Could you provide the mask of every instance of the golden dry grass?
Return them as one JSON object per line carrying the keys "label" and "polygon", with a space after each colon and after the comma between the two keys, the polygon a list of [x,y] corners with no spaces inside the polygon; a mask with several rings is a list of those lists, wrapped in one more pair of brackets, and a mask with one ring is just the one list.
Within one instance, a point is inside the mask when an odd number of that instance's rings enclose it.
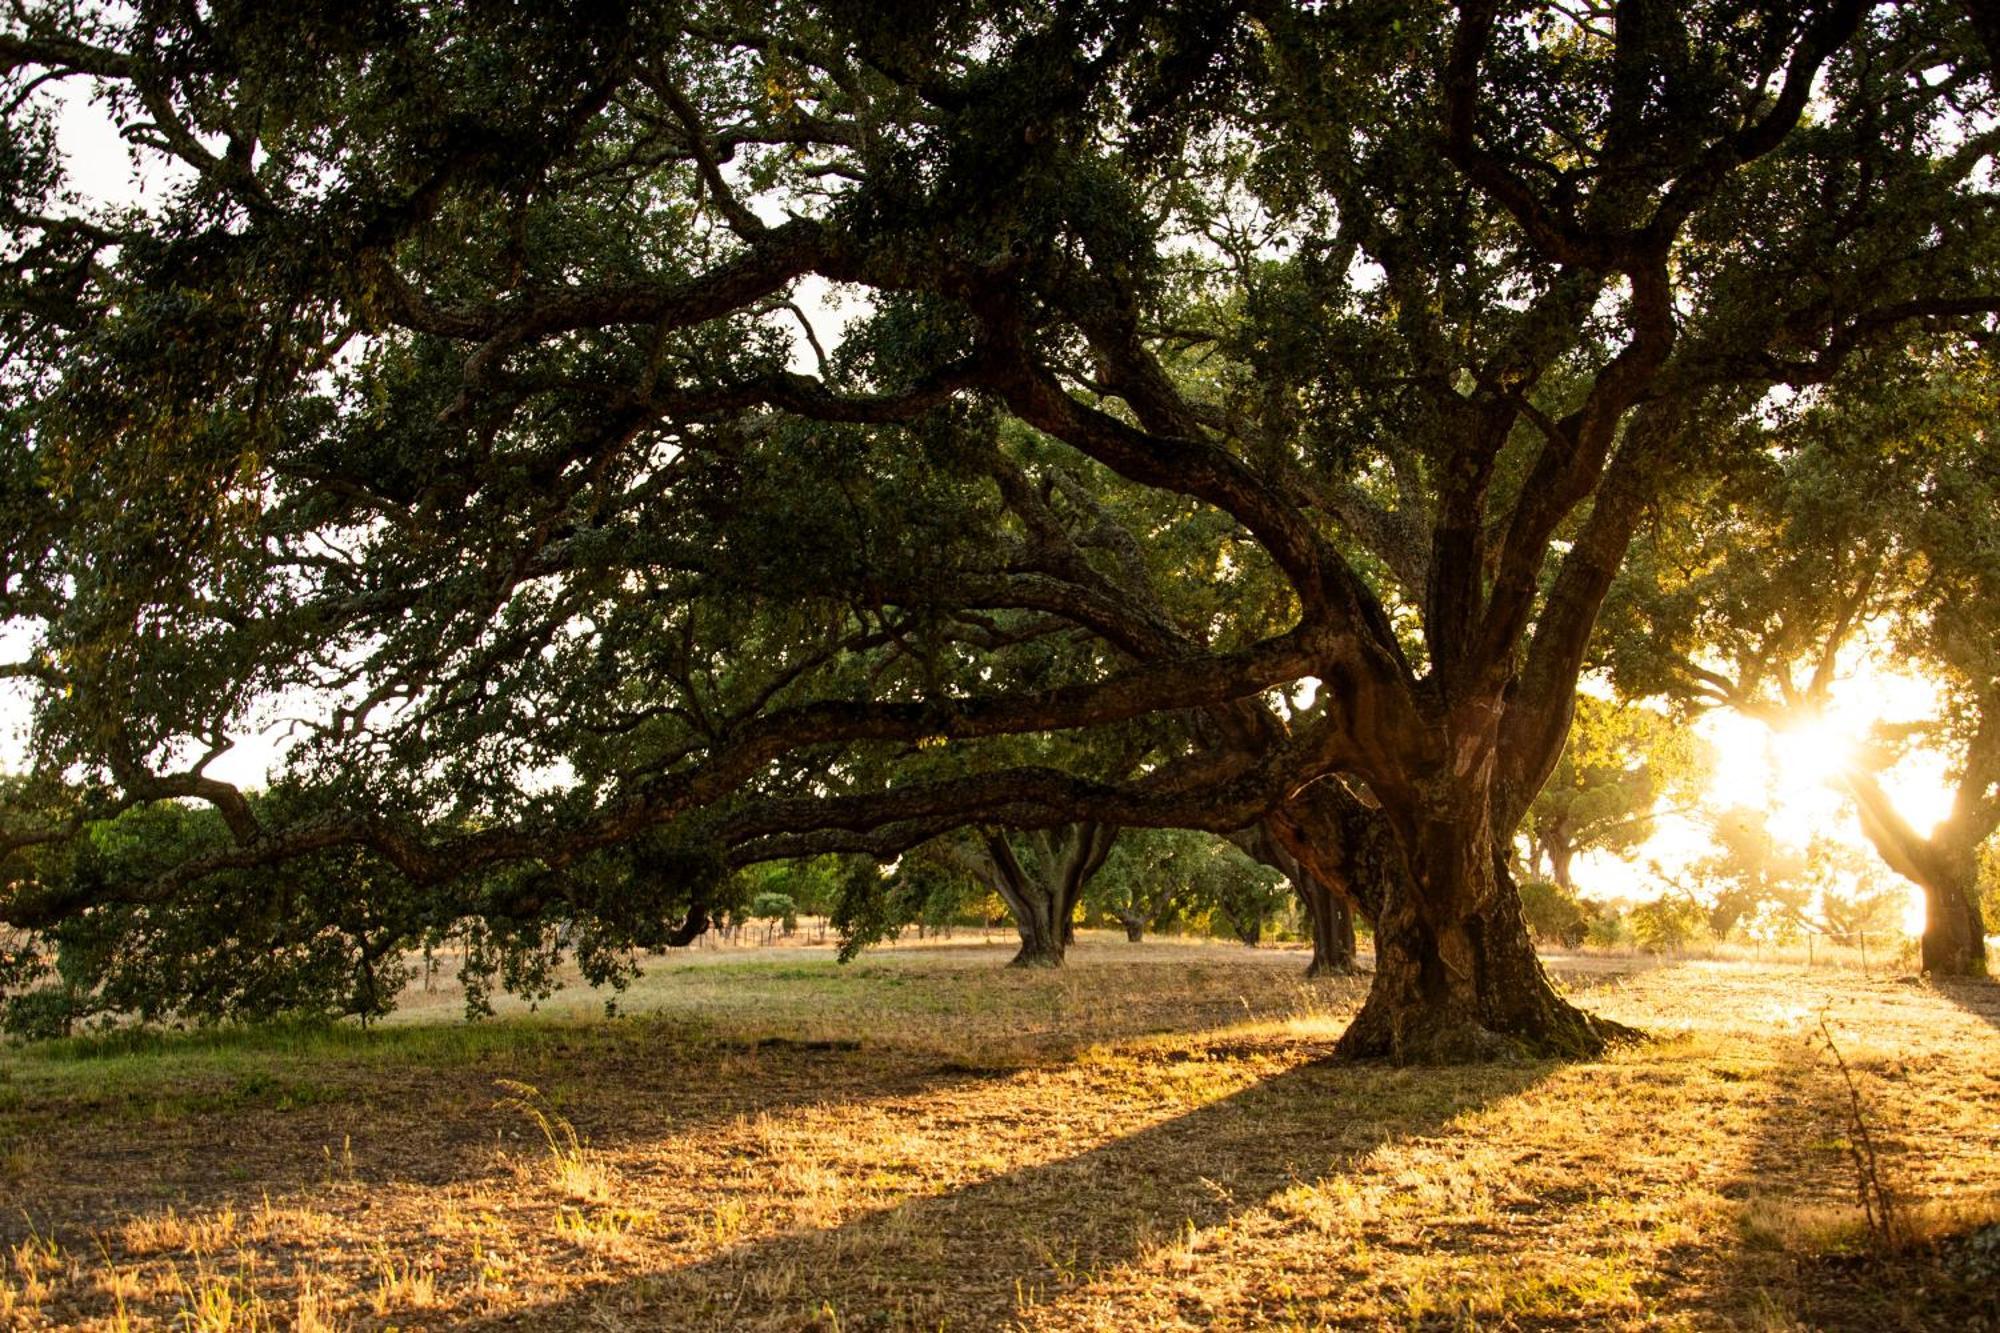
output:
{"label": "golden dry grass", "polygon": [[[327,1037],[202,1039],[129,1054],[88,1047],[0,1056],[0,1233],[7,1246],[0,1327],[963,1329],[1975,1327],[1987,1310],[1928,1258],[1922,1243],[2000,1217],[2000,991],[1715,962],[1639,970],[1576,963],[1581,1000],[1656,1037],[1599,1062],[1426,1070],[1333,1067],[1322,1060],[1361,992],[1358,982],[1301,983],[1296,954],[1089,942],[1063,975],[1007,973],[998,947],[892,951],[842,972],[810,954],[767,962],[662,963],[639,991],[656,1014],[610,1022],[542,1021]],[[1814,1040],[1822,1014],[1855,1075],[1900,1219],[1916,1242],[1907,1256],[1872,1259],[1857,1207],[1847,1087]]]}

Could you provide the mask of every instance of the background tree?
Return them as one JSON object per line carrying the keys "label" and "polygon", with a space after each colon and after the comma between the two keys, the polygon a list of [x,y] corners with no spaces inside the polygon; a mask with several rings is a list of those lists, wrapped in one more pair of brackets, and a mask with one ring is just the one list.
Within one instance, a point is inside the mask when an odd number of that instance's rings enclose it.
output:
{"label": "background tree", "polygon": [[[1888,866],[1924,890],[1927,911],[1921,953],[1925,971],[1962,973],[1983,968],[1985,930],[1975,890],[1979,849],[2000,827],[2000,566],[2000,447],[1991,436],[1995,382],[1988,354],[1978,346],[1948,344],[1884,356],[1848,381],[1800,399],[1748,429],[1766,441],[1766,465],[1717,482],[1648,538],[1627,574],[1611,636],[1617,675],[1629,691],[1663,690],[1693,707],[1728,707],[1768,723],[1778,745],[1822,720],[1840,688],[1844,664],[1884,652],[1938,684],[1937,713],[1914,727],[1883,718],[1872,743],[1846,755],[1823,754],[1827,778],[1852,800],[1866,836]],[[1951,757],[1954,794],[1950,814],[1926,836],[1890,800],[1879,775],[1918,740]]]}
{"label": "background tree", "polygon": [[767,922],[766,944],[773,943],[781,926],[786,936],[794,934],[797,928],[798,905],[789,894],[766,891],[755,895],[748,904],[747,915],[752,919]]}
{"label": "background tree", "polygon": [[1809,868],[1816,889],[1813,928],[1845,944],[1865,943],[1865,933],[1886,940],[1898,935],[1904,928],[1907,893],[1879,861],[1872,863],[1848,843],[1818,836],[1807,849]]}
{"label": "background tree", "polygon": [[[1351,974],[1356,966],[1355,906],[1346,888],[1338,887],[1307,868],[1288,848],[1282,837],[1267,824],[1233,835],[1232,839],[1248,856],[1285,876],[1298,899],[1314,948],[1307,972],[1308,977]],[[1322,866],[1334,858],[1322,858]]]}
{"label": "background tree", "polygon": [[1657,807],[1664,796],[1684,802],[1693,800],[1705,775],[1699,744],[1683,723],[1656,709],[1580,694],[1568,741],[1547,783],[1531,804],[1524,822],[1532,870],[1546,864],[1552,882],[1566,895],[1575,896],[1571,867],[1576,853],[1589,849],[1618,854],[1648,841],[1656,830]]}
{"label": "background tree", "polygon": [[919,854],[943,865],[1001,897],[1022,940],[1012,966],[1060,967],[1074,938],[1075,917],[1087,885],[1104,865],[1118,838],[1118,829],[1091,822],[1010,834],[997,830],[973,830],[932,844]]}
{"label": "background tree", "polygon": [[1261,864],[1226,843],[1217,843],[1211,857],[1202,865],[1198,893],[1212,906],[1211,911],[1243,945],[1254,947],[1261,942],[1266,925],[1283,909],[1287,899],[1294,891],[1281,872]]}
{"label": "background tree", "polygon": [[1139,943],[1148,931],[1158,929],[1199,907],[1196,885],[1198,863],[1211,852],[1212,837],[1188,830],[1142,830],[1125,834],[1115,843],[1104,865],[1085,890],[1088,902],[1119,922],[1130,942]]}
{"label": "background tree", "polygon": [[1758,919],[1781,918],[1795,925],[1804,922],[1811,893],[1807,857],[1799,850],[1785,847],[1772,833],[1764,811],[1740,807],[1721,812],[1711,821],[1710,836],[1716,850],[1696,860],[1690,868],[1695,881],[1702,887],[1707,908],[1707,929],[1718,939]]}

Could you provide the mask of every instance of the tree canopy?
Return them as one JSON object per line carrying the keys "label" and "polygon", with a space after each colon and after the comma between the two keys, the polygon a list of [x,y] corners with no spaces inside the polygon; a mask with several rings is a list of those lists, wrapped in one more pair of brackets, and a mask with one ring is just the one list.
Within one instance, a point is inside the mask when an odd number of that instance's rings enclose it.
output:
{"label": "tree canopy", "polygon": [[[53,0],[16,6],[0,40],[7,87],[2,617],[27,627],[38,797],[9,810],[4,920],[39,933],[89,913],[171,911],[224,873],[355,851],[398,914],[535,932],[582,920],[638,940],[698,931],[731,867],[827,851],[892,856],[962,826],[1261,827],[1376,918],[1377,976],[1345,1049],[1405,1058],[1593,1048],[1609,1031],[1557,997],[1529,948],[1503,850],[1560,754],[1599,607],[1648,506],[1695,474],[1735,476],[1764,458],[1755,412],[1777,386],[1810,390],[1913,341],[1975,343],[1993,328],[1992,53],[1956,4],[1403,4],[947,3],[904,14],[856,4],[498,5],[89,6]],[[212,806],[224,835],[143,874],[77,877],[54,851],[123,808],[182,799]],[[47,92],[60,88],[114,117],[154,185],[137,203],[95,204],[79,190]],[[233,736],[279,715],[295,739],[266,800],[209,773]],[[841,337],[817,338],[807,284],[845,301]]]}

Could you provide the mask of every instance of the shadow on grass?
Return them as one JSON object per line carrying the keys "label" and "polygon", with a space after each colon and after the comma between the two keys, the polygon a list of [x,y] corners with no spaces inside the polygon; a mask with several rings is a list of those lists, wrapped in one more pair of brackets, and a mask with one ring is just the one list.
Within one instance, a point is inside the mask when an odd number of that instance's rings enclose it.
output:
{"label": "shadow on grass", "polygon": [[[1908,1185],[1909,1157],[1925,1150],[1884,1094],[1889,1086],[1855,1056],[1855,1047],[1889,1034],[1866,1030],[1836,1038],[1851,1069],[1845,1074],[1819,1031],[1802,1031],[1789,1061],[1781,1062],[1740,1172],[1723,1193],[1745,1204],[1734,1262],[1711,1293],[1711,1312],[1720,1317],[1843,1333],[2000,1330],[2000,1308],[1990,1272],[1975,1274],[1958,1259],[1966,1237],[1926,1220],[1923,1194]],[[2000,986],[1986,980],[1951,980],[1929,986],[1937,996],[2000,1028]],[[1910,987],[1903,1002],[1926,1005],[1945,1018],[1951,1011]],[[1913,1056],[1919,1072],[1939,1057]],[[1868,1211],[1885,1201],[1888,1217]]]}
{"label": "shadow on grass", "polygon": [[[566,1300],[469,1327],[645,1327],[696,1328],[940,1326],[975,1328],[1007,1326],[1030,1307],[1105,1272],[1187,1244],[1191,1234],[1222,1226],[1296,1184],[1311,1184],[1342,1174],[1377,1147],[1435,1134],[1460,1114],[1519,1093],[1558,1068],[1549,1064],[1416,1070],[1339,1066],[1317,1062],[1297,1067],[1174,1118],[1042,1164],[1016,1169],[944,1194],[911,1199],[824,1229],[795,1231],[755,1240],[685,1267],[633,1275],[587,1289]],[[1180,1312],[1190,1321],[1207,1322],[1197,1306]]]}
{"label": "shadow on grass", "polygon": [[[1932,989],[1964,1010],[1995,1028],[2000,1030],[2000,979],[1990,977],[1973,977],[1933,978],[1930,983]],[[2000,956],[1993,959],[1993,966],[2000,967]]]}

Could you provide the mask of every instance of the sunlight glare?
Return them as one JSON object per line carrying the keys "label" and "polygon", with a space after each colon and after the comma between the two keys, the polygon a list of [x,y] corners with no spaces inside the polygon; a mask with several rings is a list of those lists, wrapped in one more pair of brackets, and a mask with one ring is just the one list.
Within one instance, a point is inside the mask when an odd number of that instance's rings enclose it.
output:
{"label": "sunlight glare", "polygon": [[1909,887],[1902,920],[1902,928],[1905,934],[1914,937],[1922,936],[1927,917],[1927,911],[1923,891],[1912,883]]}
{"label": "sunlight glare", "polygon": [[1802,795],[1839,780],[1854,762],[1858,746],[1855,738],[1831,716],[1819,713],[1806,720],[1774,732],[1771,746],[1777,783],[1789,795]]}

